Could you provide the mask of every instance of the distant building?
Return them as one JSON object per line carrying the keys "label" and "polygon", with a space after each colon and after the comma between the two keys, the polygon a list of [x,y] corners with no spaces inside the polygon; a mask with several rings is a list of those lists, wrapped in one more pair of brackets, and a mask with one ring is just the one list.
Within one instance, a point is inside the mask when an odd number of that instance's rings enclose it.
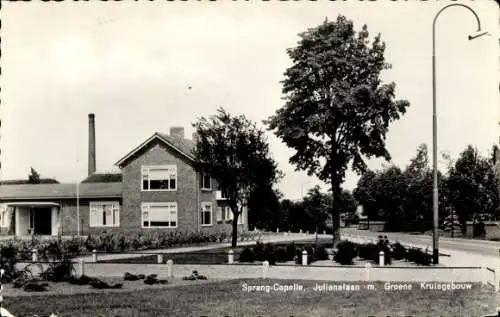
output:
{"label": "distant building", "polygon": [[[34,234],[39,235],[69,235],[98,233],[103,231],[144,232],[155,230],[173,231],[178,230],[190,232],[231,230],[232,213],[226,203],[226,199],[213,179],[194,167],[194,158],[191,153],[196,143],[184,137],[184,127],[172,127],[169,134],[155,133],[120,159],[116,164],[120,169],[120,173],[95,173],[96,164],[94,114],[89,114],[89,176],[78,184],[12,184],[0,186],[0,234],[21,236]],[[246,209],[238,220],[238,230],[248,230]]]}

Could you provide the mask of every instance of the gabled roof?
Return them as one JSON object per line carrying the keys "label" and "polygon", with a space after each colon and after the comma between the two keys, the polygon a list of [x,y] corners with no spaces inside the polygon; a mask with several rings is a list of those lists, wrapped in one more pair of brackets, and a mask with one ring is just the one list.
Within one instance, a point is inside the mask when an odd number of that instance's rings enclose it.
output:
{"label": "gabled roof", "polygon": [[[20,185],[16,185],[0,186],[0,200],[14,200],[45,199],[76,199],[77,184],[22,184]],[[82,183],[78,185],[79,198],[120,198],[122,195],[122,183],[118,183]]]}
{"label": "gabled roof", "polygon": [[120,173],[93,173],[82,181],[81,183],[118,183],[122,182],[122,174]]}
{"label": "gabled roof", "polygon": [[114,164],[118,166],[122,166],[126,162],[133,156],[142,149],[153,141],[158,140],[174,150],[186,158],[190,161],[194,161],[194,157],[192,153],[195,145],[193,141],[186,139],[182,139],[177,137],[173,137],[169,135],[162,133],[155,132],[152,136],[131,151],[117,162]]}

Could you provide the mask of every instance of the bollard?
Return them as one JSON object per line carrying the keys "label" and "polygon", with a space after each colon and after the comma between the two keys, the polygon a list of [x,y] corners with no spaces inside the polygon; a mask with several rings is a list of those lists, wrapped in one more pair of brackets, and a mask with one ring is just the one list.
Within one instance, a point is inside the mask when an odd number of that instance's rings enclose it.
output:
{"label": "bollard", "polygon": [[83,259],[79,259],[79,273],[78,271],[79,277],[81,277],[85,275],[84,263],[84,260]]}
{"label": "bollard", "polygon": [[326,230],[323,230],[323,235],[326,235]]}
{"label": "bollard", "polygon": [[278,229],[277,227],[276,232],[279,233],[279,228]]}
{"label": "bollard", "polygon": [[306,231],[306,235],[309,235],[309,231],[310,230]]}
{"label": "bollard", "polygon": [[370,273],[371,265],[370,263],[366,263],[365,266],[365,279],[366,281],[370,281]]}
{"label": "bollard", "polygon": [[481,282],[483,287],[487,285],[487,274],[488,272],[486,267],[481,267]]}
{"label": "bollard", "polygon": [[97,251],[95,248],[92,252],[92,255],[93,263],[97,263],[98,259],[97,258]]}
{"label": "bollard", "polygon": [[302,234],[302,229],[300,229],[299,233]]}
{"label": "bollard", "polygon": [[169,259],[167,262],[167,277],[171,278],[172,276],[173,278],[173,260]]}
{"label": "bollard", "polygon": [[232,249],[228,251],[228,264],[233,264],[234,262],[234,252]]}
{"label": "bollard", "polygon": [[157,263],[159,264],[163,264],[163,254],[157,254]]}
{"label": "bollard", "polygon": [[38,249],[33,249],[32,252],[32,262],[36,262],[38,261],[37,250]]}
{"label": "bollard", "polygon": [[269,269],[269,263],[268,261],[264,261],[262,264],[262,278],[267,278]]}
{"label": "bollard", "polygon": [[307,265],[308,263],[307,264],[308,260],[307,252],[308,251],[304,250],[302,252],[302,265]]}
{"label": "bollard", "polygon": [[380,266],[384,266],[385,259],[384,252],[385,251],[380,251],[379,254],[379,264]]}

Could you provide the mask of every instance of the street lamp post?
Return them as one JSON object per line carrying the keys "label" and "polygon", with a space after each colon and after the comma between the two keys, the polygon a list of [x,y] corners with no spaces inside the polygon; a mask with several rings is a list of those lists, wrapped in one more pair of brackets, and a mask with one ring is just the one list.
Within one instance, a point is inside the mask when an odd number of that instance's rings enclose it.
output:
{"label": "street lamp post", "polygon": [[[436,66],[435,43],[435,28],[437,19],[442,12],[446,9],[454,6],[461,7],[468,9],[476,18],[478,27],[477,32],[481,32],[481,26],[479,17],[473,9],[466,5],[458,3],[453,3],[444,7],[438,11],[434,18],[432,26],[432,83],[433,105],[433,264],[439,264],[438,229],[438,224],[439,220],[438,213],[438,184],[437,161],[437,126],[436,103]],[[488,32],[484,32],[473,36],[469,35],[469,40],[471,40],[486,34]]]}

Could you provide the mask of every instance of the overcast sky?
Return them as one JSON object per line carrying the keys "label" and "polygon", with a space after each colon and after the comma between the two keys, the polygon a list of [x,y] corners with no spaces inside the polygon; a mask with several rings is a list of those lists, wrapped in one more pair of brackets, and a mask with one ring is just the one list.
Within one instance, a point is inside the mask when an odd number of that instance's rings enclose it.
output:
{"label": "overcast sky", "polygon": [[[96,114],[97,166],[98,171],[113,170],[116,161],[155,132],[168,132],[170,126],[185,126],[187,137],[194,131],[191,125],[198,117],[212,115],[220,105],[234,114],[244,113],[250,119],[261,122],[283,105],[280,81],[286,68],[291,65],[285,50],[296,45],[299,33],[341,14],[354,21],[356,29],[367,23],[371,38],[380,32],[386,44],[386,59],[394,67],[383,74],[384,81],[396,81],[397,98],[410,100],[411,106],[405,116],[390,127],[387,144],[394,163],[404,167],[414,155],[418,144],[432,142],[432,103],[431,40],[432,20],[437,11],[450,1],[358,1],[244,2],[220,1],[216,3],[200,2],[158,2],[123,2],[5,3],[2,11],[1,142],[1,179],[27,178],[31,165],[44,177],[53,177],[62,182],[74,182],[85,177],[87,172],[88,112]],[[468,41],[467,35],[476,31],[477,26],[473,15],[462,7],[447,8],[437,22],[437,95],[439,122],[438,148],[456,157],[468,144],[474,144],[485,156],[499,137],[499,10],[494,1],[464,1],[478,13],[482,24],[492,35]],[[296,172],[287,159],[294,153],[268,132],[273,155],[286,175],[279,187],[288,198],[295,198],[320,181],[302,172]],[[343,187],[349,189],[355,188],[358,177],[350,172]],[[369,161],[370,168],[380,168],[381,160]]]}

